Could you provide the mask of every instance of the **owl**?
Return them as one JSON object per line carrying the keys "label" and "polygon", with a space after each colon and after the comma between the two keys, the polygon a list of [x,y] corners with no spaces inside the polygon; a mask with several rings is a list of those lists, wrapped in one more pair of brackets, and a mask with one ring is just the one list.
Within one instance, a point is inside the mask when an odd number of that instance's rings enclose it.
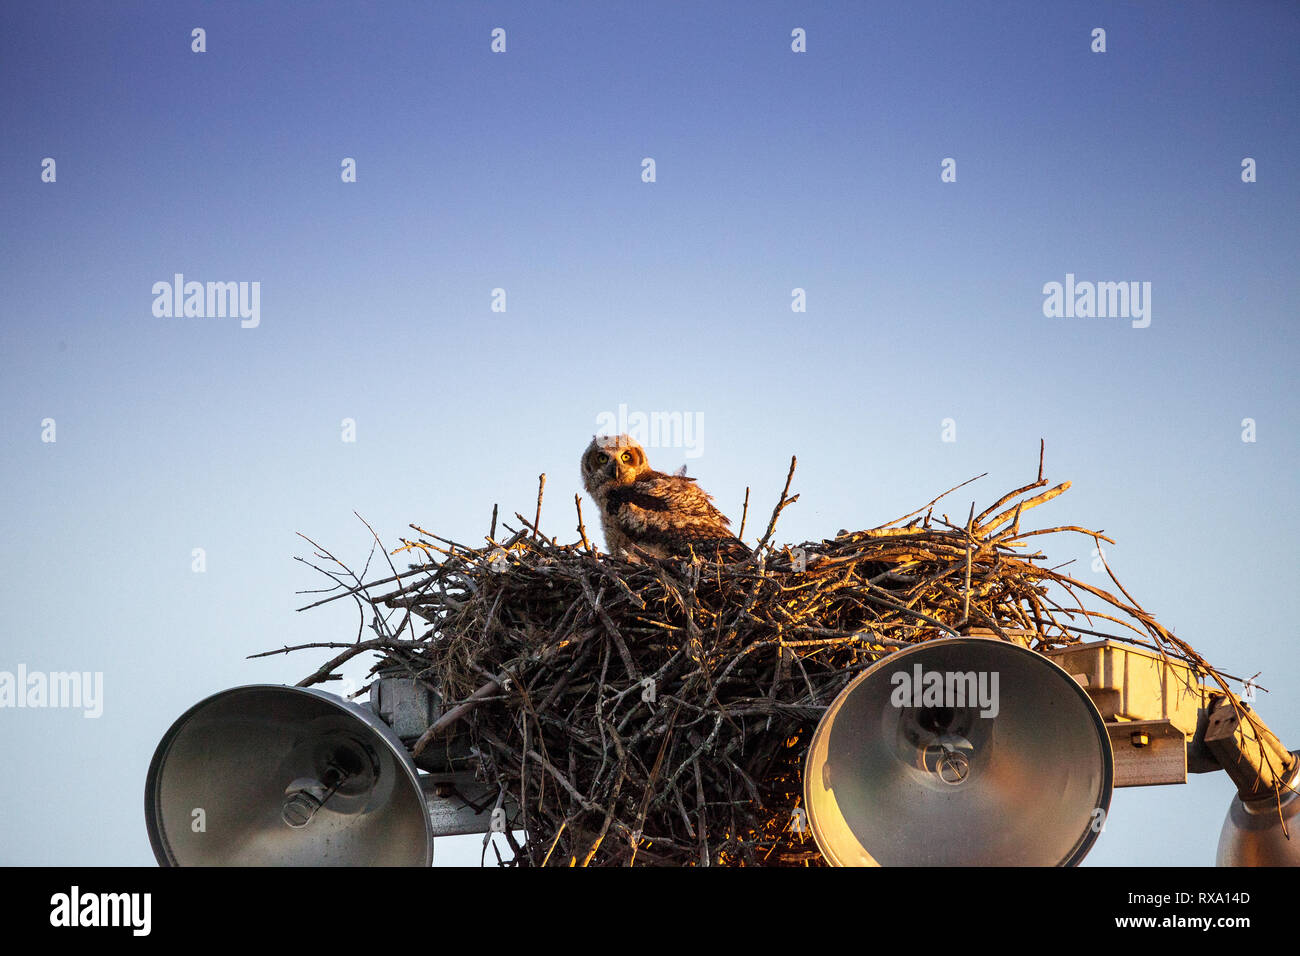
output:
{"label": "owl", "polygon": [[696,485],[695,479],[679,475],[669,475],[653,470],[641,445],[627,435],[594,437],[581,457],[581,470],[584,486],[598,505],[608,553],[633,560],[640,556],[663,558],[689,556],[692,552],[703,559],[738,560],[751,552],[730,530],[728,519],[712,503],[712,497]]}

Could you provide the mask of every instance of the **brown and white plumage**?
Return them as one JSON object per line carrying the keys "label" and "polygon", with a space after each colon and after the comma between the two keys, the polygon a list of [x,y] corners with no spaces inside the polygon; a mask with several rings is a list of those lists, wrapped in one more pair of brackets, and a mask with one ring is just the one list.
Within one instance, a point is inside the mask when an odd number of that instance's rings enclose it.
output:
{"label": "brown and white plumage", "polygon": [[731,532],[728,519],[712,503],[712,497],[700,488],[691,477],[661,473],[651,468],[641,445],[627,435],[594,437],[580,459],[584,486],[599,507],[607,551],[619,557],[686,557],[693,553],[703,559],[735,560],[750,554],[749,549]]}

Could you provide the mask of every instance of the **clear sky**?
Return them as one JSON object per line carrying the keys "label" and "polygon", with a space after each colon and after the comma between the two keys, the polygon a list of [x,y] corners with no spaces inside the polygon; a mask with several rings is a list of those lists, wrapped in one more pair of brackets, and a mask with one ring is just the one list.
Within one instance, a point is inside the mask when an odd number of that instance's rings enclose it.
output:
{"label": "clear sky", "polygon": [[[948,505],[954,515],[1035,477],[1039,438],[1047,439],[1047,475],[1075,488],[1033,515],[1037,525],[1084,524],[1118,539],[1107,557],[1132,594],[1219,667],[1263,682],[1259,711],[1290,747],[1300,747],[1295,620],[1300,169],[1300,8],[1291,2],[777,4],[231,3],[7,3],[0,6],[0,404],[1,670],[103,672],[103,713],[0,708],[0,863],[151,864],[141,800],[149,756],[171,722],[200,697],[236,684],[298,681],[321,662],[309,654],[249,662],[245,655],[289,643],[352,638],[356,614],[340,606],[296,615],[300,590],[320,586],[299,531],[360,564],[371,540],[356,510],[390,543],[413,522],[466,541],[485,534],[492,506],[531,512],[539,472],[548,474],[544,528],[568,537],[580,454],[603,415],[680,411],[697,441],[651,443],[650,462],[667,471],[683,464],[737,521],[746,485],[764,520],[796,453],[798,501],[777,536],[792,542],[886,522],[981,471]],[[1119,791],[1089,864],[1210,864],[1233,787],[1220,773],[1180,787]],[[259,319],[155,316],[155,282],[260,282]],[[1149,319],[1045,316],[1044,285],[1067,279],[1149,287]],[[1046,545],[1091,581],[1090,542],[1065,538]],[[440,863],[478,861],[471,838],[439,844]],[[206,52],[191,51],[193,28],[206,30]],[[806,30],[806,53],[791,51],[793,29]]]}

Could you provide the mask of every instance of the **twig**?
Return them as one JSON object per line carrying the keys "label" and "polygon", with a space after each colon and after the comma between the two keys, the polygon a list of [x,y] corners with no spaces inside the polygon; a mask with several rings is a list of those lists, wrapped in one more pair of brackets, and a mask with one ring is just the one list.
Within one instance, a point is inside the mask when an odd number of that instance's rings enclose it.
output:
{"label": "twig", "polygon": [[535,517],[532,525],[535,535],[539,533],[537,530],[540,526],[540,514],[542,506],[544,488],[547,476],[543,473],[539,475],[539,484],[537,496]]}
{"label": "twig", "polygon": [[591,554],[592,549],[585,530],[581,508],[581,499],[580,494],[575,493],[574,499],[577,512],[577,518],[578,522],[577,527],[584,550]]}
{"label": "twig", "polygon": [[774,530],[779,516],[786,506],[798,499],[798,494],[792,498],[787,497],[797,462],[796,457],[792,456],[790,466],[780,498],[772,513],[767,529],[755,548],[754,552],[756,560],[769,540]]}

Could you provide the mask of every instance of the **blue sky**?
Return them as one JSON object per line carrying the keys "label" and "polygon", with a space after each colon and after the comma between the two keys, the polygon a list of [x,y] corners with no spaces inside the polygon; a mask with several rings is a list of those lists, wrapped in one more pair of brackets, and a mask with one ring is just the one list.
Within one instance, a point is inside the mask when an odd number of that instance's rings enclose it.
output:
{"label": "blue sky", "polygon": [[[1293,613],[1297,423],[1299,12],[1291,2],[1230,4],[668,4],[654,11],[607,4],[5,4],[0,10],[0,269],[7,295],[0,331],[0,474],[3,478],[0,669],[103,671],[106,706],[97,721],[67,711],[1,710],[0,863],[151,863],[140,803],[149,755],[171,721],[200,697],[235,684],[296,681],[317,666],[314,656],[245,661],[256,650],[356,633],[347,608],[296,614],[299,590],[317,586],[298,530],[359,564],[370,541],[354,510],[391,542],[413,521],[457,539],[478,540],[492,511],[531,510],[538,473],[548,474],[544,523],[561,537],[572,531],[579,456],[603,412],[679,411],[701,424],[700,450],[650,447],[651,462],[669,471],[683,462],[736,521],[747,485],[763,520],[796,453],[799,500],[777,535],[791,542],[884,523],[981,471],[990,475],[951,499],[954,515],[1033,478],[1043,437],[1049,477],[1075,486],[1035,516],[1041,525],[1084,524],[1117,538],[1110,563],[1143,604],[1226,671],[1263,676],[1261,712],[1288,745],[1300,747]],[[1210,864],[1232,787],[1217,774],[1174,788],[1120,791],[1089,864]],[[1070,273],[1080,280],[1151,282],[1151,326],[1136,330],[1126,318],[1045,318],[1042,287]],[[155,317],[151,287],[179,272],[191,280],[260,282],[261,320]],[[1048,547],[1089,579],[1089,543],[1063,538]],[[478,861],[471,840],[439,844],[440,863]],[[790,51],[793,28],[807,30],[807,53]],[[494,27],[506,29],[507,52],[488,49]],[[206,29],[207,52],[191,52],[192,28]],[[1106,29],[1106,53],[1090,52],[1093,28]],[[357,182],[340,181],[343,158],[356,159]],[[1256,160],[1257,182],[1241,182],[1242,158]],[[956,182],[940,182],[943,159],[956,159]],[[792,312],[792,289],[805,289],[807,312]],[[205,549],[207,571],[191,571],[193,548]],[[57,442],[41,441],[43,419],[55,420]],[[41,181],[44,158],[56,160],[56,182]],[[656,182],[642,182],[643,158],[655,159]],[[356,442],[341,441],[343,419],[356,421]]]}

